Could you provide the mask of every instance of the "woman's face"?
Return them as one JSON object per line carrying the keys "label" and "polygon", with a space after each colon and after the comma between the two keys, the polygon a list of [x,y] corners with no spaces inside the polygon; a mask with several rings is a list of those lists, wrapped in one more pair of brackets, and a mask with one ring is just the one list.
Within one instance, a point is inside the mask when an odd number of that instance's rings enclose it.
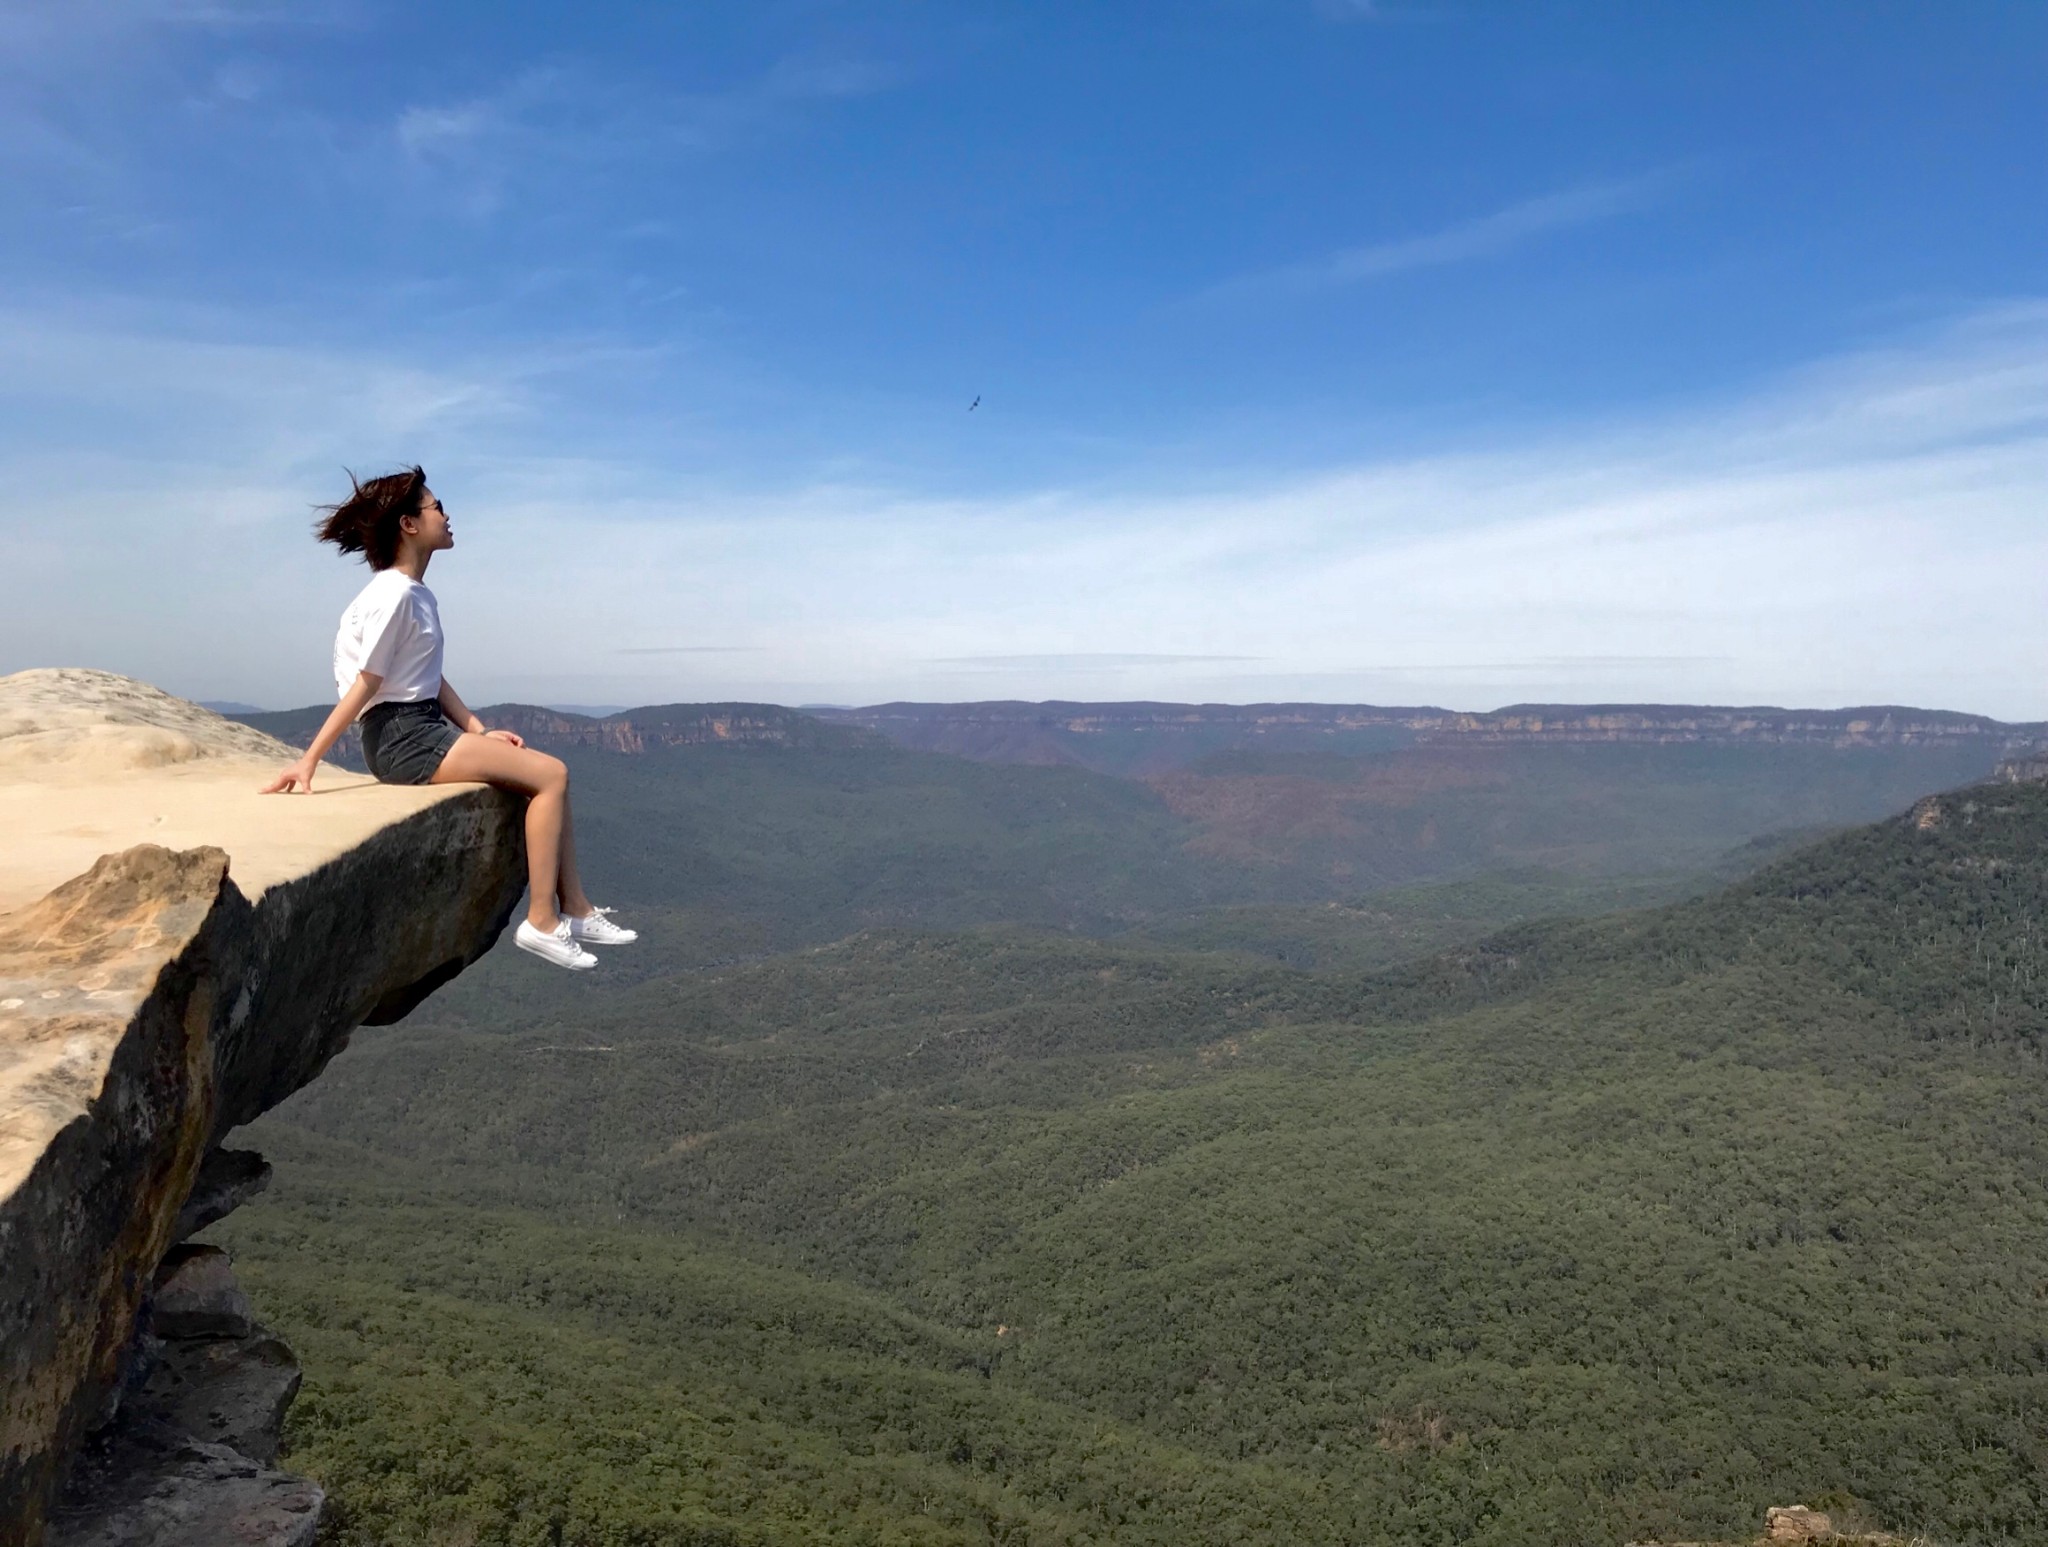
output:
{"label": "woman's face", "polygon": [[446,512],[438,498],[431,489],[422,490],[420,515],[411,519],[417,523],[413,530],[416,541],[429,552],[449,549],[454,546],[452,527]]}

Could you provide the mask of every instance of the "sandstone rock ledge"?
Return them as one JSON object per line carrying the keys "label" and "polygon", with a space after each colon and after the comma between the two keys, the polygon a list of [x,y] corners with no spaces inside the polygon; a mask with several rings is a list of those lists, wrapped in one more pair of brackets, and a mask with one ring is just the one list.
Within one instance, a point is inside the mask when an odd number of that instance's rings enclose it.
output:
{"label": "sandstone rock ledge", "polygon": [[395,1021],[493,944],[524,889],[521,803],[478,785],[400,790],[324,769],[313,797],[258,797],[257,784],[292,758],[292,749],[145,685],[101,672],[33,671],[0,681],[0,1547],[148,1541],[311,1541],[319,1489],[272,1469],[277,1421],[298,1382],[288,1349],[254,1323],[223,1258],[207,1248],[172,1248],[268,1182],[261,1157],[219,1148],[222,1137],[314,1078],[360,1024]]}

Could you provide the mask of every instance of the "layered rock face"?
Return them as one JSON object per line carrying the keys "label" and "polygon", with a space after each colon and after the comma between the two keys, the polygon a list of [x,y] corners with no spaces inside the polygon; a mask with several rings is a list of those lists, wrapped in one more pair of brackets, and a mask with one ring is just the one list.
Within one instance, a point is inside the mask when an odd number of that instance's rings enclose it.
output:
{"label": "layered rock face", "polygon": [[314,1078],[360,1024],[394,1021],[491,946],[524,889],[523,810],[518,800],[475,785],[402,790],[325,772],[313,796],[257,796],[257,785],[294,755],[282,744],[131,680],[85,672],[29,672],[0,680],[0,926],[0,1544],[312,1540],[319,1490],[274,1470],[276,1426],[298,1380],[288,1349],[258,1326],[218,1251],[179,1244],[268,1182],[262,1158],[221,1148],[222,1137]]}
{"label": "layered rock face", "polygon": [[954,704],[894,703],[861,708],[813,710],[818,719],[874,731],[912,749],[947,752],[984,761],[1081,765],[1111,771],[1160,772],[1228,747],[1290,751],[1426,746],[1563,745],[1764,745],[1833,747],[1984,747],[1993,756],[2048,744],[2048,724],[2007,724],[1972,715],[1888,706],[1833,710],[1666,705],[1520,705],[1485,713],[1462,713],[1439,708],[1309,704],[1199,705],[1156,703],[987,702]]}
{"label": "layered rock face", "polygon": [[[772,705],[728,703],[720,704],[653,706],[597,717],[521,704],[481,706],[476,712],[489,726],[515,731],[530,745],[552,752],[589,749],[636,755],[667,747],[715,745],[817,749],[887,746],[887,739],[862,728],[827,724],[812,715]],[[235,720],[301,748],[310,745],[328,711],[323,707],[239,714]],[[335,746],[330,758],[351,769],[362,768],[360,741],[352,730]]]}

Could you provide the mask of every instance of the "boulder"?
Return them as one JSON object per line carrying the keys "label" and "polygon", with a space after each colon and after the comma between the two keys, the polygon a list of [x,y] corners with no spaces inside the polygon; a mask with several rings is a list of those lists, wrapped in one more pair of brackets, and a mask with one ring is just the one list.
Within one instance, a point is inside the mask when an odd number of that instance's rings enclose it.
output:
{"label": "boulder", "polygon": [[1772,1543],[1806,1543],[1831,1541],[1835,1536],[1833,1522],[1827,1514],[1805,1506],[1786,1506],[1767,1508],[1765,1520],[1765,1540]]}
{"label": "boulder", "polygon": [[160,1339],[244,1338],[250,1335],[254,1323],[251,1303],[234,1276],[227,1253],[218,1246],[175,1246],[159,1268],[150,1303],[149,1330]]}

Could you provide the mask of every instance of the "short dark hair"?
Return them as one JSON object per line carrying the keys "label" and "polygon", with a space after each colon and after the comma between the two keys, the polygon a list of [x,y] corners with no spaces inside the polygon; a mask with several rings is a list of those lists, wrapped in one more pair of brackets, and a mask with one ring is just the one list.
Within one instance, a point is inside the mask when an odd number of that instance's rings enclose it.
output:
{"label": "short dark hair", "polygon": [[399,524],[404,516],[421,514],[427,478],[419,465],[412,468],[363,481],[348,473],[354,490],[347,500],[321,508],[324,516],[315,523],[315,535],[321,541],[334,543],[344,554],[361,552],[372,569],[382,571],[396,563],[401,534]]}

